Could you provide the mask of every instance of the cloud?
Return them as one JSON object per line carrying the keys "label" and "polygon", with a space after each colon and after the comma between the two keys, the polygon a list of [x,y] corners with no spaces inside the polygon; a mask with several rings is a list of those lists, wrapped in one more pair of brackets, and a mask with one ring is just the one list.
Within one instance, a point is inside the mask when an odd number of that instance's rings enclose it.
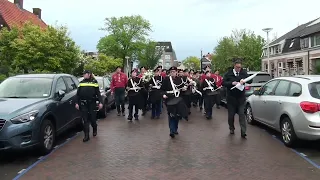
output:
{"label": "cloud", "polygon": [[302,24],[318,17],[318,9],[320,1],[316,0],[306,0],[302,1],[298,0],[270,0],[266,1],[260,0],[160,0],[117,0],[115,1],[107,0],[29,0],[24,2],[26,8],[30,10],[34,7],[40,7],[43,11],[43,18],[47,23],[52,24],[57,21],[63,24],[67,24],[75,41],[85,50],[95,50],[95,46],[100,37],[104,35],[104,32],[97,30],[103,26],[103,21],[105,17],[139,14],[151,22],[154,32],[150,35],[153,39],[161,41],[171,41],[176,51],[177,56],[180,61],[190,55],[196,56],[200,56],[200,48],[205,52],[211,52],[221,37],[230,35],[233,29],[238,29],[247,28],[264,37],[265,35],[261,28],[272,27],[279,36],[287,32],[296,27],[298,23]]}

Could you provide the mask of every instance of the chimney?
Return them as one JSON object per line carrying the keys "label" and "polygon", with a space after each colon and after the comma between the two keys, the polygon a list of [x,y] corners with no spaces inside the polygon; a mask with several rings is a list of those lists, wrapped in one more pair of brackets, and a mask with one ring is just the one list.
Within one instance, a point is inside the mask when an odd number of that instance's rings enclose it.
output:
{"label": "chimney", "polygon": [[23,0],[14,0],[14,4],[15,4],[21,9],[23,9]]}
{"label": "chimney", "polygon": [[40,20],[41,18],[41,11],[43,11],[39,8],[33,8],[33,14],[37,15]]}

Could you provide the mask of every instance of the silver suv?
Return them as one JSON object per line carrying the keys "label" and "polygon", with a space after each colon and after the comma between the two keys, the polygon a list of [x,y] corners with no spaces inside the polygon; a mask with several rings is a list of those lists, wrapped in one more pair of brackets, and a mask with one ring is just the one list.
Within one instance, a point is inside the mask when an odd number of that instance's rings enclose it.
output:
{"label": "silver suv", "polygon": [[304,76],[284,77],[275,78],[269,81],[260,88],[262,89],[254,91],[253,95],[247,99],[245,113],[246,111],[246,119],[249,124],[254,124],[254,122],[258,121],[280,132],[283,141],[285,145],[290,147],[294,146],[299,139],[306,140],[320,140],[320,76],[312,75],[302,75]]}

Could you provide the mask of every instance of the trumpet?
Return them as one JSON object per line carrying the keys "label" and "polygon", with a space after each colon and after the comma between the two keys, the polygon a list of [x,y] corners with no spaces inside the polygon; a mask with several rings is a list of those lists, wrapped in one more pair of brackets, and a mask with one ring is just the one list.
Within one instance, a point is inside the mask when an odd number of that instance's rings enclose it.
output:
{"label": "trumpet", "polygon": [[189,84],[193,86],[196,86],[196,82],[190,78],[188,76],[187,79],[190,83]]}

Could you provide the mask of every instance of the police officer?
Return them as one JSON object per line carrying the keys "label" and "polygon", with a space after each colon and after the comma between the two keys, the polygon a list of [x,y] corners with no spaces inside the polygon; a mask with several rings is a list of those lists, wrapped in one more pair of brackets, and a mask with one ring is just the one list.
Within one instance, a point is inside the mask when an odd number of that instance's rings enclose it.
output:
{"label": "police officer", "polygon": [[86,142],[90,140],[89,133],[89,124],[90,122],[93,129],[93,136],[97,135],[96,110],[96,99],[98,96],[99,104],[99,109],[101,109],[103,105],[102,106],[102,101],[101,94],[100,94],[98,82],[93,77],[91,72],[87,70],[85,70],[83,74],[84,79],[80,82],[77,92],[77,97],[76,106],[75,104],[76,109],[80,110],[82,114],[84,129],[84,137],[83,142]]}

